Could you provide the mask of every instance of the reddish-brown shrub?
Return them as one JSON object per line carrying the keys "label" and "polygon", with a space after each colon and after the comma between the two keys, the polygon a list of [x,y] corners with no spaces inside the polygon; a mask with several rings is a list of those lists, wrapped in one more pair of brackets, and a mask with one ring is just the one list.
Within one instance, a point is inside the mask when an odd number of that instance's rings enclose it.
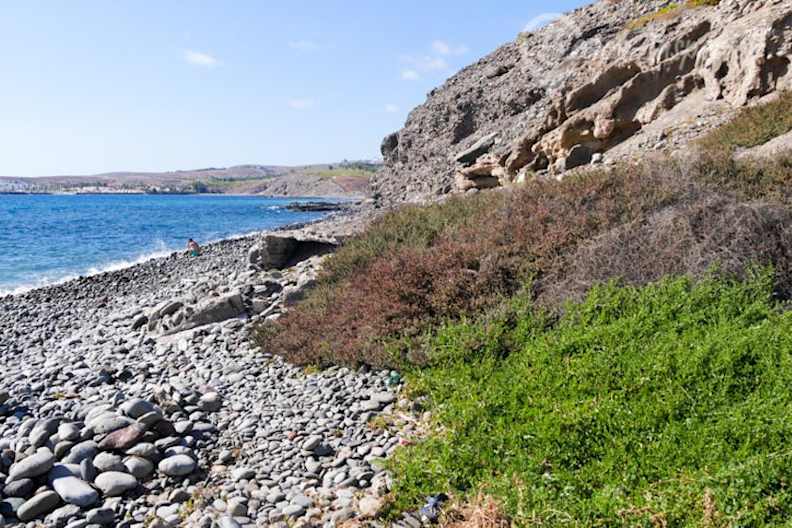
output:
{"label": "reddish-brown shrub", "polygon": [[398,364],[403,358],[418,362],[420,337],[435,324],[487,310],[531,280],[558,266],[567,252],[592,235],[655,210],[680,197],[685,187],[677,180],[658,176],[648,188],[645,169],[627,167],[617,172],[600,172],[562,182],[550,180],[533,182],[518,190],[484,198],[458,199],[423,210],[412,208],[387,215],[371,232],[357,239],[333,257],[320,287],[306,303],[282,317],[275,327],[260,332],[259,344],[298,363],[366,363],[379,366]]}
{"label": "reddish-brown shrub", "polygon": [[258,332],[258,344],[299,364],[330,364],[397,366],[404,360],[421,363],[421,339],[439,323],[482,313],[529,284],[538,298],[552,307],[577,296],[597,282],[617,277],[639,285],[669,274],[703,275],[715,265],[729,273],[739,273],[753,263],[774,265],[787,277],[779,281],[780,292],[789,293],[791,217],[785,207],[749,203],[758,198],[788,204],[786,185],[792,171],[782,163],[745,165],[704,159],[699,162],[666,160],[587,173],[561,181],[538,180],[514,190],[460,198],[423,208],[412,206],[388,214],[332,257],[319,285],[308,300]]}

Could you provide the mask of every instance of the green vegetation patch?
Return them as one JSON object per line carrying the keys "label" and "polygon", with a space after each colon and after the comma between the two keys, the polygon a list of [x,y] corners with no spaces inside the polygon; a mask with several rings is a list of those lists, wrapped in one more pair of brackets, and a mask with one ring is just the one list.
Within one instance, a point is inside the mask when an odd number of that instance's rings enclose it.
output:
{"label": "green vegetation patch", "polygon": [[744,108],[739,113],[733,120],[706,135],[699,143],[708,151],[730,154],[739,148],[748,148],[761,145],[792,130],[792,92],[781,92],[777,99],[767,103]]}
{"label": "green vegetation patch", "polygon": [[792,419],[792,313],[782,311],[773,298],[770,273],[755,273],[746,283],[708,279],[695,284],[688,279],[669,279],[641,288],[607,285],[594,288],[583,303],[568,306],[564,316],[555,321],[531,308],[531,302],[518,298],[495,318],[447,325],[434,336],[429,351],[430,367],[412,371],[409,380],[414,390],[428,396],[437,432],[415,446],[401,449],[393,461],[395,509],[417,506],[426,494],[452,491],[471,498],[481,491],[500,500],[518,526],[752,526],[785,525],[792,507]]}
{"label": "green vegetation patch", "polygon": [[637,18],[629,22],[625,27],[629,30],[638,30],[654,22],[668,20],[675,18],[682,15],[686,9],[696,8],[710,6],[715,6],[719,4],[721,0],[689,0],[679,3],[671,3],[666,6],[661,8],[656,11]]}

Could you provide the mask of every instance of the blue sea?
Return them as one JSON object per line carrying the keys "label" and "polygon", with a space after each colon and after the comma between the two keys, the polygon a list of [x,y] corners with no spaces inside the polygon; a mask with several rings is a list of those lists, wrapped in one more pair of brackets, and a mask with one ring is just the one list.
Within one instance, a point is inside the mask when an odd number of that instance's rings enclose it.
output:
{"label": "blue sea", "polygon": [[290,212],[284,206],[298,199],[249,196],[202,195],[26,195],[0,194],[0,296],[60,282],[73,278],[122,268],[184,248],[188,239],[192,238],[201,244],[294,223],[314,220],[321,217],[321,213]]}

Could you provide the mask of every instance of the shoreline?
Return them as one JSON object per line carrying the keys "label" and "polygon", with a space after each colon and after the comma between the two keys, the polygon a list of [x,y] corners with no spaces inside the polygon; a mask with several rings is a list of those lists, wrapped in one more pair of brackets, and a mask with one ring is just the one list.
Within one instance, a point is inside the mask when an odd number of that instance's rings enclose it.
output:
{"label": "shoreline", "polygon": [[[186,252],[181,249],[170,250],[166,248],[139,254],[128,259],[117,260],[93,265],[82,273],[70,273],[54,279],[42,279],[43,283],[11,285],[0,289],[0,301],[13,297],[25,295],[36,290],[53,288],[65,285],[73,281],[86,279],[120,271],[142,265],[150,261],[160,259],[169,259]],[[262,229],[229,235],[223,238],[209,240],[202,245],[202,249],[232,241],[238,241],[258,237],[270,232],[274,233],[283,231],[298,230],[310,225],[322,223],[340,215],[351,215],[355,213],[354,209],[350,211],[325,212],[321,217],[309,222],[292,222],[278,227]],[[339,198],[327,197],[296,197],[287,197],[296,201],[326,200],[339,204],[357,203],[362,206],[362,201],[355,199],[344,200]],[[260,195],[238,195],[267,198],[281,198],[276,197]],[[210,194],[195,194],[195,196],[219,196]]]}
{"label": "shoreline", "polygon": [[[269,269],[251,258],[253,247],[265,233],[337,240],[357,230],[375,211],[358,207],[354,211],[326,215],[312,222],[294,223],[239,238],[208,243],[198,258],[179,252],[128,267],[0,298],[0,448],[17,452],[17,462],[47,456],[59,473],[87,455],[96,466],[114,460],[119,434],[136,431],[130,442],[135,453],[116,464],[111,472],[128,487],[118,498],[107,499],[115,522],[124,527],[172,526],[171,519],[184,519],[188,526],[261,526],[288,520],[316,525],[356,516],[359,497],[387,491],[389,477],[379,461],[395,451],[400,439],[394,432],[373,430],[368,423],[379,414],[392,412],[398,400],[397,388],[388,383],[388,372],[337,368],[311,374],[257,348],[249,337],[259,323],[275,319],[314,284],[324,255],[314,254],[284,269]],[[117,493],[106,491],[102,475],[86,471],[69,477],[85,494],[81,507],[66,506],[51,513],[66,516],[60,526],[87,519],[104,498]],[[65,442],[56,435],[62,432],[82,442]],[[153,427],[151,412],[137,414],[138,407],[158,413]],[[127,428],[113,432],[108,427],[117,423]],[[44,474],[42,487],[53,486]],[[95,419],[109,426],[99,431]],[[43,521],[50,509],[35,518]],[[0,460],[0,472],[9,471]]]}
{"label": "shoreline", "polygon": [[365,194],[350,193],[334,195],[277,195],[257,193],[201,193],[189,192],[157,193],[135,192],[104,192],[100,193],[92,192],[79,193],[61,192],[22,192],[0,191],[0,196],[6,195],[11,196],[211,196],[215,197],[220,196],[258,197],[265,198],[288,199],[303,200],[301,199],[324,200],[364,201],[369,197]]}
{"label": "shoreline", "polygon": [[[89,279],[119,272],[147,264],[152,261],[167,260],[186,255],[187,250],[162,250],[142,255],[133,261],[122,261],[129,263],[125,265],[119,261],[103,264],[100,270],[83,274],[65,276],[59,279],[54,279],[51,283],[43,284],[39,286],[28,286],[22,285],[11,288],[22,290],[16,293],[0,294],[0,301],[5,301],[17,297],[24,296],[33,292],[66,286],[75,281],[84,281]],[[285,224],[279,227],[232,235],[219,239],[209,241],[201,246],[203,252],[216,246],[236,242],[240,242],[262,236],[268,233],[275,233],[283,231],[298,230],[309,225],[326,221],[331,214],[326,215],[312,222],[300,222]]]}

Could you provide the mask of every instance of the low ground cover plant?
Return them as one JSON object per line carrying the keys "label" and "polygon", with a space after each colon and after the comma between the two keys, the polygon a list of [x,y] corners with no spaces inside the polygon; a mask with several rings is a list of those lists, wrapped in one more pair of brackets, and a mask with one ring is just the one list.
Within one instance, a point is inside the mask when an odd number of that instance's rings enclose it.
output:
{"label": "low ground cover plant", "polygon": [[688,278],[666,279],[645,287],[596,286],[581,304],[570,305],[558,320],[534,308],[530,299],[515,298],[498,316],[447,325],[434,336],[428,349],[428,367],[411,370],[410,381],[414,393],[428,395],[436,433],[416,446],[401,450],[393,462],[395,510],[416,505],[426,495],[443,491],[471,497],[483,492],[496,498],[517,525],[536,526],[760,526],[785,524],[792,502],[789,477],[792,394],[788,389],[792,376],[792,313],[783,310],[773,295],[772,274],[759,272],[744,282],[708,279],[695,283]]}
{"label": "low ground cover plant", "polygon": [[400,450],[391,462],[395,483],[389,515],[418,506],[427,495],[443,492],[453,495],[457,522],[480,517],[500,527],[510,519],[517,526],[783,526],[792,508],[790,485],[792,422],[792,311],[792,157],[784,155],[768,160],[736,161],[733,155],[739,148],[758,145],[791,129],[788,93],[775,102],[740,113],[734,122],[702,139],[697,156],[661,159],[587,172],[558,180],[535,180],[517,188],[460,197],[429,206],[409,206],[387,213],[330,258],[314,292],[275,323],[258,328],[258,345],[297,364],[395,367],[405,371],[412,394],[424,396],[433,416],[431,434],[415,445]]}
{"label": "low ground cover plant", "polygon": [[656,11],[637,18],[627,23],[626,28],[633,31],[643,28],[653,22],[674,19],[684,15],[685,10],[718,5],[721,0],[685,0],[683,1],[670,3],[666,6],[661,8]]}
{"label": "low ground cover plant", "polygon": [[710,152],[723,152],[730,153],[739,148],[748,148],[758,146],[792,130],[792,92],[781,92],[778,97],[767,103],[747,107],[741,110],[733,120],[714,130],[701,139],[700,143]]}

